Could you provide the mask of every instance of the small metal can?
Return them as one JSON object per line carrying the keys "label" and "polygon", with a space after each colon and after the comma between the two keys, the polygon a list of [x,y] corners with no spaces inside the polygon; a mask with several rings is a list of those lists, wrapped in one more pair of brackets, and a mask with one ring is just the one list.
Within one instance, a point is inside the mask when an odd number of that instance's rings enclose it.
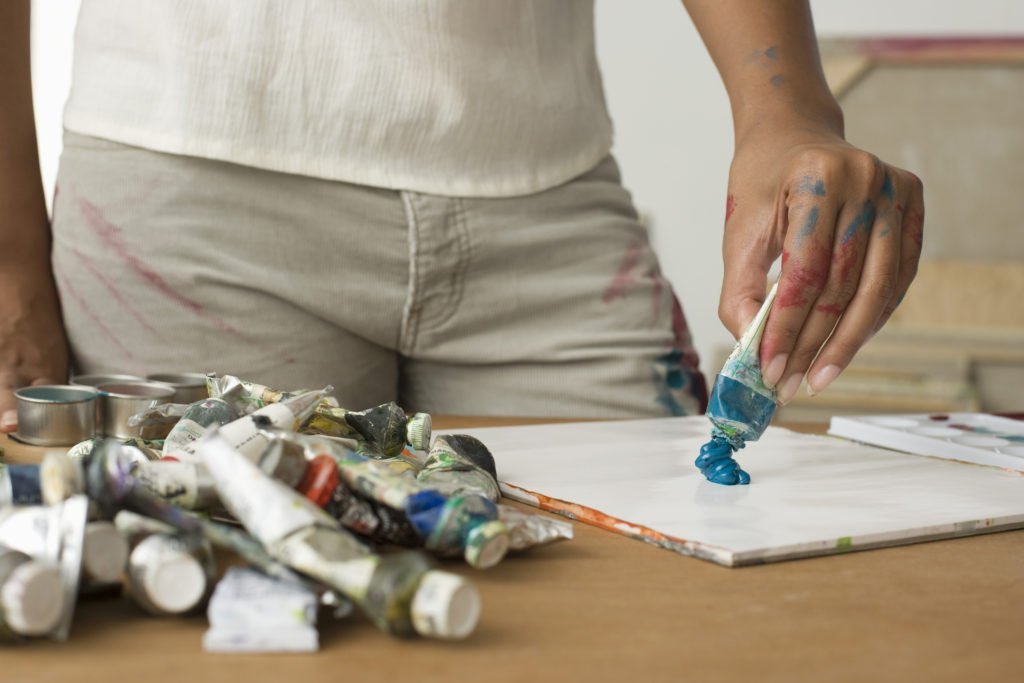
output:
{"label": "small metal can", "polygon": [[207,388],[205,373],[157,373],[148,375],[147,380],[155,382],[160,382],[171,385],[175,390],[174,403],[189,404],[206,399],[209,395]]}
{"label": "small metal can", "polygon": [[126,382],[102,384],[98,387],[100,398],[102,420],[99,429],[100,435],[124,439],[142,436],[141,427],[131,427],[128,423],[130,417],[153,405],[171,402],[175,394],[174,388],[167,384],[155,382]]}
{"label": "small metal can", "polygon": [[70,385],[81,386],[87,386],[96,388],[103,384],[134,382],[141,382],[145,381],[142,377],[124,374],[89,374],[73,376],[70,381]]}
{"label": "small metal can", "polygon": [[15,393],[17,403],[18,425],[17,438],[25,443],[42,446],[69,446],[94,436],[96,429],[96,415],[97,391],[92,387],[61,385],[44,385],[18,389]]}

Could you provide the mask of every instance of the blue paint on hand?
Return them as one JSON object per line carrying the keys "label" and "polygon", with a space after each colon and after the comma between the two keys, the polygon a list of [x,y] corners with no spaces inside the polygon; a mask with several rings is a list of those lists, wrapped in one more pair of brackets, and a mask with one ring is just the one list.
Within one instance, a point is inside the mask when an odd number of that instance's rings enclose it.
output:
{"label": "blue paint on hand", "polygon": [[858,230],[862,230],[866,233],[869,233],[873,224],[875,216],[875,207],[873,202],[866,200],[861,209],[847,227],[843,234],[842,239],[843,244],[847,243],[856,236]]}
{"label": "blue paint on hand", "polygon": [[894,187],[891,176],[887,171],[885,174],[883,183],[880,191],[881,195],[890,200],[893,200],[895,194]]}
{"label": "blue paint on hand", "polygon": [[815,206],[810,211],[804,225],[798,234],[796,244],[799,247],[803,239],[814,233],[819,217],[819,208]]}

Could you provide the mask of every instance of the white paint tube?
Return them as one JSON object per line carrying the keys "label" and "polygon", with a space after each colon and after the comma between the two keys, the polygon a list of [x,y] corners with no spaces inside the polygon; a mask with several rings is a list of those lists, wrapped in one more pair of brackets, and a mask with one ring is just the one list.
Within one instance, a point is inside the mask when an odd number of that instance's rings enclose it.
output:
{"label": "white paint tube", "polygon": [[208,605],[207,614],[210,626],[203,639],[204,649],[211,652],[283,652],[316,651],[319,645],[316,623],[318,600],[315,593],[303,587],[271,577],[248,567],[231,567],[217,585]]}
{"label": "white paint tube", "polygon": [[45,635],[55,630],[59,623],[64,609],[65,594],[62,589],[61,576],[57,566],[32,559],[29,555],[0,545],[0,640],[17,640],[24,637]]}
{"label": "white paint tube", "polygon": [[205,600],[214,582],[216,570],[211,548],[205,540],[194,537],[154,534],[144,538],[131,551],[128,562],[127,583],[128,593],[140,607],[155,615],[179,615],[193,611]]}
{"label": "white paint tube", "polygon": [[348,596],[383,630],[398,635],[419,635],[443,638],[465,638],[476,627],[480,609],[479,595],[473,585],[461,577],[435,570],[421,553],[410,552],[380,557],[373,554],[335,520],[298,493],[268,475],[236,449],[215,430],[196,443],[197,453],[207,464],[223,504],[277,559]]}
{"label": "white paint tube", "polygon": [[126,566],[129,550],[127,541],[111,521],[94,521],[87,523],[84,536],[82,566],[83,578],[95,585],[113,584],[120,582]]}
{"label": "white paint tube", "polygon": [[171,459],[136,464],[132,471],[133,476],[148,490],[167,501],[180,507],[190,510],[201,510],[208,509],[216,504],[218,500],[215,488],[206,467],[202,463],[194,462],[183,462]]}
{"label": "white paint tube", "polygon": [[[322,390],[307,392],[263,407],[249,415],[241,417],[218,428],[220,435],[235,449],[251,460],[256,461],[270,443],[270,439],[264,432],[267,426],[290,431],[297,431],[303,422],[312,414],[323,397],[334,388],[329,386]],[[192,442],[166,454],[184,462],[194,462],[203,460],[196,455],[197,442]]]}

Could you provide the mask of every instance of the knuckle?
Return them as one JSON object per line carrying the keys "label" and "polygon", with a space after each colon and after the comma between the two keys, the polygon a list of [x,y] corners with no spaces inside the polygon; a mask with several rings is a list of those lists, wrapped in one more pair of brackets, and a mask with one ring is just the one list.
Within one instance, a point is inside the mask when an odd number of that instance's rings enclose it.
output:
{"label": "knuckle", "polygon": [[835,278],[829,285],[827,293],[827,297],[830,303],[844,305],[851,301],[857,292],[858,282],[852,279],[843,279]]}
{"label": "knuckle", "polygon": [[847,158],[847,165],[848,169],[863,178],[869,181],[873,181],[881,178],[883,171],[883,167],[882,163],[877,156],[868,152],[861,150],[856,150],[851,152]]}
{"label": "knuckle", "polygon": [[896,278],[894,274],[885,273],[866,279],[863,283],[863,293],[869,298],[889,301],[894,295],[896,291]]}

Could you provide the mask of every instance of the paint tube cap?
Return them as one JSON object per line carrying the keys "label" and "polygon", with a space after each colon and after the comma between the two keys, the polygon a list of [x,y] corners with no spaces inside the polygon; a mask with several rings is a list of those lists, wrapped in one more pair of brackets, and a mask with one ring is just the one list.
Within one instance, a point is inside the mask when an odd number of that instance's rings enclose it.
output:
{"label": "paint tube cap", "polygon": [[415,631],[421,636],[445,639],[463,639],[470,635],[476,627],[481,611],[481,602],[479,592],[471,582],[457,575],[442,571],[430,570],[425,573],[417,588],[411,604],[411,617]]}
{"label": "paint tube cap", "polygon": [[83,468],[79,462],[69,457],[67,453],[58,451],[49,451],[44,456],[40,465],[40,486],[43,503],[47,505],[52,505],[62,502],[73,495],[84,492],[85,488]]}
{"label": "paint tube cap", "polygon": [[432,419],[430,413],[416,413],[408,419],[407,428],[407,440],[409,445],[413,448],[419,451],[425,451],[429,450],[432,431]]}
{"label": "paint tube cap", "polygon": [[129,572],[133,593],[137,593],[143,607],[157,614],[182,614],[196,607],[201,601],[207,590],[207,576],[201,563],[177,538],[158,534],[146,538],[135,547],[129,558]]}
{"label": "paint tube cap", "polygon": [[129,552],[127,541],[111,521],[97,521],[86,524],[83,549],[83,570],[87,577],[102,583],[116,582],[120,579],[126,566]]}
{"label": "paint tube cap", "polygon": [[310,461],[302,478],[295,489],[320,508],[325,508],[330,501],[334,492],[340,483],[340,477],[338,465],[329,455],[319,454]]}
{"label": "paint tube cap", "polygon": [[486,569],[497,565],[504,557],[508,551],[510,543],[510,537],[507,527],[502,521],[492,520],[479,525],[470,530],[466,537],[464,552],[464,558],[469,565],[478,569]]}
{"label": "paint tube cap", "polygon": [[0,600],[7,625],[16,633],[27,636],[41,636],[56,628],[63,612],[65,596],[60,574],[57,567],[34,561],[27,561],[14,570],[0,589]]}

